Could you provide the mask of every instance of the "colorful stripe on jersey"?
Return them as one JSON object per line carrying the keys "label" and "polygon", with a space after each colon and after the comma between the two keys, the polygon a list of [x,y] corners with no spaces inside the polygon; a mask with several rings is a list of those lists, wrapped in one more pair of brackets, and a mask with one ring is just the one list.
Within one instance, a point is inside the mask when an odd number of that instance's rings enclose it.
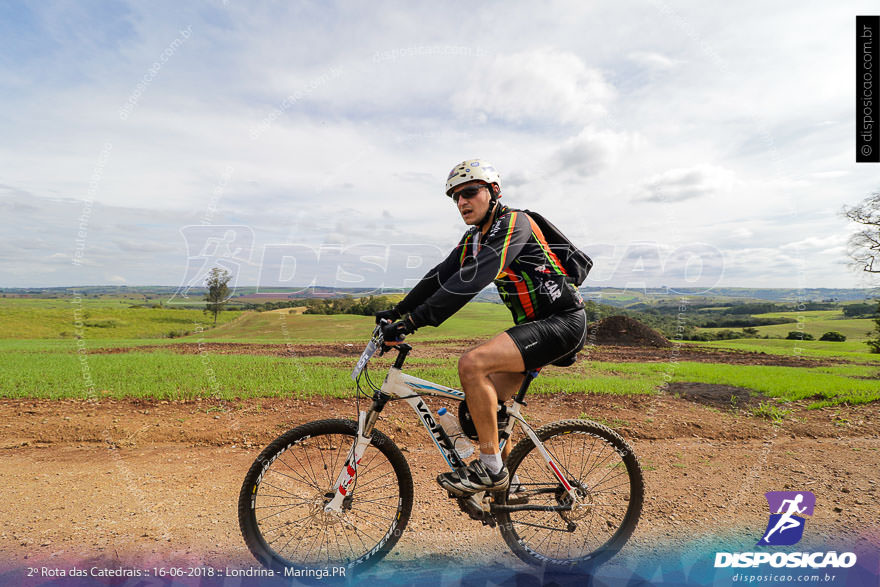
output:
{"label": "colorful stripe on jersey", "polygon": [[528,216],[532,232],[541,247],[548,262],[559,274],[567,275],[567,273],[564,269],[562,264],[545,239],[541,230],[532,218]]}
{"label": "colorful stripe on jersey", "polygon": [[517,216],[517,212],[511,212],[511,217],[509,223],[509,227],[503,243],[500,264],[498,271],[498,275],[505,270],[507,255],[509,246],[515,227]]}
{"label": "colorful stripe on jersey", "polygon": [[517,300],[521,306],[528,320],[533,319],[536,315],[534,307],[531,297],[532,291],[531,292],[530,281],[527,283],[524,279],[516,278],[512,280],[512,281],[516,289],[517,295]]}
{"label": "colorful stripe on jersey", "polygon": [[516,325],[526,321],[526,316],[520,305],[516,302],[517,298],[515,295],[513,298],[508,290],[508,284],[513,284],[509,278],[500,283],[496,283],[500,297],[505,305],[514,315],[514,321]]}
{"label": "colorful stripe on jersey", "polygon": [[465,239],[462,245],[462,250],[459,261],[460,266],[463,265],[467,252],[467,246],[473,234],[468,234]]}
{"label": "colorful stripe on jersey", "polygon": [[[538,305],[536,295],[535,287],[532,281],[529,277],[527,273],[523,272],[522,274],[522,278],[525,283],[529,297],[529,308],[536,308]],[[533,309],[532,314],[533,318],[535,313]]]}

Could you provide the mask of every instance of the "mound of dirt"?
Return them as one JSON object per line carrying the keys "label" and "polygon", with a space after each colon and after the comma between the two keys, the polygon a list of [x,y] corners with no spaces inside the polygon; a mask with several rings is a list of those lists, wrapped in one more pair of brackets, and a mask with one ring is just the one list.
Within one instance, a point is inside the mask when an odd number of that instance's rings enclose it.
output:
{"label": "mound of dirt", "polygon": [[619,315],[609,317],[589,325],[589,334],[596,344],[605,345],[619,345],[665,347],[671,346],[670,342],[661,334],[653,329],[631,318]]}

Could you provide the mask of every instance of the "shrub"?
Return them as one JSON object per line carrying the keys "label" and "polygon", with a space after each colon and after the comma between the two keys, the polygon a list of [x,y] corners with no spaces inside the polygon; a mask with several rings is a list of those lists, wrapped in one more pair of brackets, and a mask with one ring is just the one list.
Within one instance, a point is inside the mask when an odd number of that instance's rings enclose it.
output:
{"label": "shrub", "polygon": [[737,332],[732,330],[726,329],[728,330],[721,330],[716,332],[715,335],[717,340],[730,340],[734,339],[743,338],[744,334],[741,332]]}
{"label": "shrub", "polygon": [[877,312],[877,304],[873,303],[858,303],[854,304],[844,305],[842,310],[845,317],[849,318],[856,317],[870,317]]}
{"label": "shrub", "polygon": [[843,342],[846,340],[846,336],[839,332],[835,331],[830,331],[825,333],[820,337],[819,341],[826,341]]}
{"label": "shrub", "polygon": [[115,328],[121,324],[115,319],[104,319],[100,320],[96,319],[97,320],[85,320],[83,324],[87,327],[98,328]]}
{"label": "shrub", "polygon": [[801,331],[790,331],[785,339],[792,340],[814,340],[814,338],[811,334]]}
{"label": "shrub", "polygon": [[765,418],[777,423],[782,422],[791,412],[791,410],[781,408],[773,404],[769,402],[761,402],[755,407],[751,409],[751,413],[755,416]]}

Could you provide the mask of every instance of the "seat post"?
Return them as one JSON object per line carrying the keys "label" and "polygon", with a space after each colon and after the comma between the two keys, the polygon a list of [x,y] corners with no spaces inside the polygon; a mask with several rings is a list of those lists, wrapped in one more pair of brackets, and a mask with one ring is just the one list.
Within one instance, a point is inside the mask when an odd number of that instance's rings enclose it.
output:
{"label": "seat post", "polygon": [[539,370],[531,370],[524,373],[525,376],[519,390],[514,398],[515,402],[520,404],[525,405],[524,398],[527,390],[530,384],[539,374]]}

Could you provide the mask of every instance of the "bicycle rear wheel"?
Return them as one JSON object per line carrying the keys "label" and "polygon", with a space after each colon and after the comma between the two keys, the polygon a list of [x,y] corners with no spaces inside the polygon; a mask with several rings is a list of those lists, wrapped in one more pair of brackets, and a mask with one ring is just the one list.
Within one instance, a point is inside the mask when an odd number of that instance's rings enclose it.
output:
{"label": "bicycle rear wheel", "polygon": [[241,489],[238,506],[240,528],[247,546],[257,560],[265,566],[279,571],[288,568],[366,567],[380,560],[396,544],[409,519],[413,501],[413,485],[410,469],[401,451],[387,436],[375,430],[357,469],[356,477],[344,501],[342,515],[325,514],[322,507],[335,495],[334,484],[356,440],[357,425],[354,421],[333,419],[312,422],[288,431],[265,448],[248,471]]}
{"label": "bicycle rear wheel", "polygon": [[[521,492],[496,495],[496,503],[502,506],[495,516],[505,542],[519,558],[530,564],[572,570],[593,567],[606,561],[622,548],[635,529],[641,510],[644,489],[642,473],[637,459],[629,445],[618,434],[606,427],[586,420],[568,420],[550,424],[535,432],[568,482],[578,493],[577,503],[570,505],[570,497],[528,436],[518,444],[509,455],[507,466],[511,475],[517,474],[522,484]],[[503,506],[523,507],[538,506],[530,510],[504,511]]]}

